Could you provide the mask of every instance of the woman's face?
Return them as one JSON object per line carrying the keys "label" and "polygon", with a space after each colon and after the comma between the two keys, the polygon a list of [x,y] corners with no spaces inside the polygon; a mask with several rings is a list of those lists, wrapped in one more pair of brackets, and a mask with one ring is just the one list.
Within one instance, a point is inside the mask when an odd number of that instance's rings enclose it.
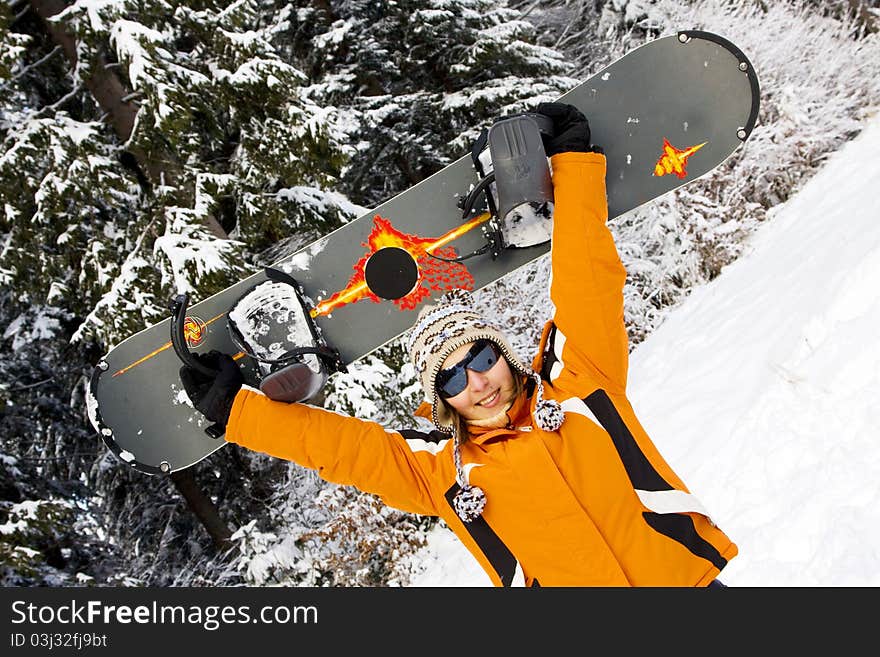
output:
{"label": "woman's face", "polygon": [[[513,374],[505,358],[501,356],[494,365],[484,372],[479,372],[466,368],[467,384],[465,389],[456,395],[445,399],[448,404],[467,420],[480,420],[492,417],[505,410],[512,404],[516,393]],[[474,343],[472,342],[455,349],[444,361],[441,369],[448,369],[459,363],[469,352]]]}

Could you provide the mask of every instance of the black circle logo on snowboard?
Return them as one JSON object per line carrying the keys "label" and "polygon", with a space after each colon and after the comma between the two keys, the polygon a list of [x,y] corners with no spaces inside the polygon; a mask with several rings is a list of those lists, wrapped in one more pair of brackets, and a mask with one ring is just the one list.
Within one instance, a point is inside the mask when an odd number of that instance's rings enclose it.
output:
{"label": "black circle logo on snowboard", "polygon": [[366,284],[372,293],[381,298],[388,300],[393,300],[401,298],[412,292],[418,282],[418,267],[414,258],[407,250],[397,247],[384,247],[373,253],[368,259],[364,266],[364,276]]}

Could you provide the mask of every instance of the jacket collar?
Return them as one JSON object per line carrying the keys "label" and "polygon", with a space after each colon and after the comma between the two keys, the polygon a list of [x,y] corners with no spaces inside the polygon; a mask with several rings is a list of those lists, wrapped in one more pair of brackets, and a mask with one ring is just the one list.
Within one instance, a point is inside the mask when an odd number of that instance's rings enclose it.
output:
{"label": "jacket collar", "polygon": [[507,411],[508,421],[506,426],[502,427],[482,427],[469,425],[470,440],[477,443],[481,443],[491,438],[505,434],[515,434],[521,427],[532,427],[532,419],[530,411],[530,401],[527,390],[524,390],[517,398]]}

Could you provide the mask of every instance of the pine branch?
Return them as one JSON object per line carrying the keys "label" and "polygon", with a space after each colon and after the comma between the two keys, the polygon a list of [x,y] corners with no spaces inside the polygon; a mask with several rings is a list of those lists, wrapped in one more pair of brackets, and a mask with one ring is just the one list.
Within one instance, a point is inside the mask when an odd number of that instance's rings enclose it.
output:
{"label": "pine branch", "polygon": [[10,392],[17,392],[33,388],[38,387],[47,383],[54,380],[54,377],[50,377],[40,381],[30,384],[19,386],[14,388],[10,388]]}
{"label": "pine branch", "polygon": [[31,71],[38,67],[53,57],[53,56],[62,51],[61,46],[55,46],[55,48],[47,54],[37,61],[30,64],[24,68],[18,73],[7,81],[2,85],[0,85],[0,91],[4,90],[9,86],[18,80],[21,79]]}
{"label": "pine branch", "polygon": [[84,457],[93,458],[97,456],[100,452],[81,452],[77,453],[67,454],[62,456],[44,457],[35,457],[23,456],[17,457],[17,460],[31,462],[50,462],[68,460],[77,457]]}
{"label": "pine branch", "polygon": [[[122,143],[127,143],[132,136],[139,108],[136,103],[131,102],[133,95],[127,91],[119,77],[113,73],[113,68],[103,56],[99,56],[92,73],[83,82],[104,112]],[[43,20],[48,32],[58,45],[63,48],[71,64],[75,67],[78,61],[76,37],[66,30],[64,25],[52,19],[68,7],[63,0],[30,0],[31,6]],[[164,158],[151,157],[134,147],[129,147],[129,151],[144,165],[150,180],[172,185],[179,175],[179,165],[172,162],[172,158],[169,154]],[[228,235],[214,216],[209,214],[204,220],[205,226],[217,236],[226,239]]]}
{"label": "pine branch", "polygon": [[70,92],[54,103],[43,107],[30,117],[32,120],[41,118],[51,112],[56,110],[75,97],[84,90],[84,86],[80,84],[75,87]]}

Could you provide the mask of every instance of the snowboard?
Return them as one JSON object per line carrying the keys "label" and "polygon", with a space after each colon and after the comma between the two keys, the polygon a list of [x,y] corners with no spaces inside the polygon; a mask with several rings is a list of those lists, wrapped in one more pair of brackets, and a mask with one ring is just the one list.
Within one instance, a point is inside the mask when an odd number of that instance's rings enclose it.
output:
{"label": "snowboard", "polygon": [[[451,288],[478,290],[550,252],[549,238],[527,246],[499,243],[491,197],[464,217],[461,203],[480,182],[480,160],[472,153],[463,156],[428,178],[287,257],[191,307],[172,302],[169,317],[129,337],[110,349],[97,365],[89,383],[88,416],[106,445],[125,464],[147,475],[167,474],[192,466],[222,447],[226,442],[193,407],[180,381],[181,349],[201,354],[213,349],[234,355],[249,385],[256,386],[264,372],[242,349],[231,330],[230,308],[278,272],[296,282],[315,339],[335,355],[338,371],[405,333],[413,326],[420,308]],[[557,99],[576,106],[588,117],[593,142],[603,147],[607,160],[607,192],[609,219],[637,208],[712,171],[746,142],[756,123],[759,106],[759,81],[753,66],[742,51],[722,36],[702,31],[681,31],[635,48]],[[272,303],[258,295],[254,305]]]}

